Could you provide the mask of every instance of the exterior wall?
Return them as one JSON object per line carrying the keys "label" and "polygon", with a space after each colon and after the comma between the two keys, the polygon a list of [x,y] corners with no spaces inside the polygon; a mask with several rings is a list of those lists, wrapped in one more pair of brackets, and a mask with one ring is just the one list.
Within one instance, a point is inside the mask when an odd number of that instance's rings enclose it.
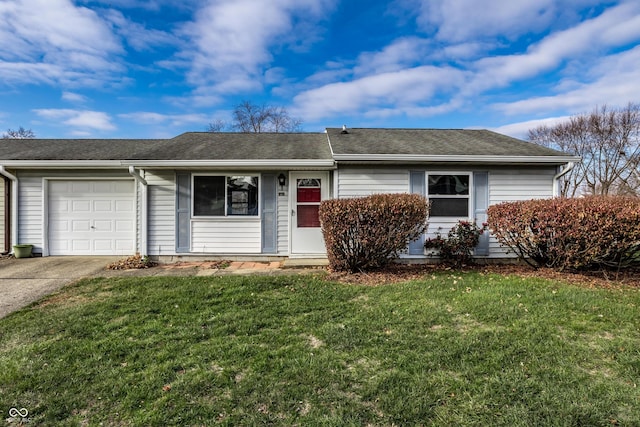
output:
{"label": "exterior wall", "polygon": [[[113,170],[95,171],[97,170],[77,171],[51,170],[39,170],[35,171],[20,171],[16,173],[18,180],[18,207],[19,211],[18,222],[18,241],[13,243],[34,245],[33,253],[42,253],[44,249],[44,223],[46,216],[44,210],[45,193],[43,188],[44,178],[76,179],[117,178],[132,178],[127,171]],[[135,234],[138,235],[138,229]]]}
{"label": "exterior wall", "polygon": [[10,249],[5,246],[5,237],[4,239],[5,231],[5,206],[9,202],[5,200],[5,180],[0,176],[0,228],[1,232],[0,239],[0,252],[4,252]]}
{"label": "exterior wall", "polygon": [[337,188],[338,193],[336,197],[341,198],[360,197],[378,193],[399,193],[408,192],[409,186],[409,171],[406,169],[387,168],[373,169],[364,169],[352,167],[341,167],[339,170]]}
{"label": "exterior wall", "polygon": [[249,254],[261,254],[261,222],[260,218],[243,219],[238,220],[226,218],[224,220],[192,219],[191,224],[191,253]]}
{"label": "exterior wall", "polygon": [[280,192],[277,201],[278,206],[277,219],[277,255],[289,255],[289,222],[290,216],[288,192]]}
{"label": "exterior wall", "polygon": [[[493,205],[505,202],[549,198],[553,198],[553,180],[556,170],[552,167],[546,168],[516,168],[494,170],[489,173],[489,205]],[[506,248],[501,247],[495,237],[491,236],[489,241],[490,249],[490,256],[495,258],[514,257],[514,254],[508,254]]]}
{"label": "exterior wall", "polygon": [[145,178],[148,184],[147,192],[148,202],[147,210],[148,214],[147,228],[148,227],[147,237],[148,255],[174,255],[176,234],[175,227],[176,221],[175,217],[176,213],[175,204],[176,197],[175,172],[170,170],[147,170],[145,173]]}
{"label": "exterior wall", "polygon": [[[548,198],[553,197],[553,180],[556,170],[554,166],[542,167],[488,167],[481,165],[455,166],[423,166],[418,165],[406,169],[398,168],[384,168],[375,169],[352,166],[340,167],[336,186],[338,193],[336,197],[342,198],[367,196],[376,193],[401,193],[410,191],[410,171],[441,172],[461,172],[488,171],[489,181],[489,205],[495,204],[507,201],[526,200],[537,198]],[[427,238],[435,237],[438,233],[445,235],[460,220],[469,218],[447,218],[430,218],[428,230],[426,234]],[[489,257],[502,258],[509,256],[492,236],[489,245]],[[473,194],[470,194],[470,206],[474,205]]]}
{"label": "exterior wall", "polygon": [[[188,252],[176,253],[176,172],[172,170],[154,170],[150,169],[145,171],[145,178],[148,183],[148,255],[161,255],[165,256],[199,254],[260,254],[262,245],[261,218],[198,218],[191,215],[189,221],[189,230],[190,248]],[[289,254],[289,211],[288,192],[279,192],[277,200],[277,255],[283,256]]]}

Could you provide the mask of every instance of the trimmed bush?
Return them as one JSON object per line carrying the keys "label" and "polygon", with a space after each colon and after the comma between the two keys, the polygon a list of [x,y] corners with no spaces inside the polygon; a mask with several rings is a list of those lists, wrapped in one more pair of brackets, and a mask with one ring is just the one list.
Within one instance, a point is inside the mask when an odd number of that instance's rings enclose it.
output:
{"label": "trimmed bush", "polygon": [[429,208],[429,203],[425,197],[415,194],[378,194],[362,198],[334,199],[323,201],[320,206],[320,218],[330,266],[333,270],[354,272],[381,268],[386,266],[402,252],[406,249],[408,243],[418,238],[426,231]]}
{"label": "trimmed bush", "polygon": [[595,196],[575,199],[553,199],[503,203],[489,207],[488,212],[490,229],[501,244],[508,247],[519,257],[534,266],[542,266],[562,269],[585,270],[601,268],[627,268],[640,266],[640,199],[627,197]]}

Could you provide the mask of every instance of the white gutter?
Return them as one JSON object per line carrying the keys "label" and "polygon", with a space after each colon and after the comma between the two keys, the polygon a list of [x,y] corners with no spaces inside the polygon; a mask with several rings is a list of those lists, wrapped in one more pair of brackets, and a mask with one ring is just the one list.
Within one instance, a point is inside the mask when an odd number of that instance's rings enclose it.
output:
{"label": "white gutter", "polygon": [[90,160],[86,161],[80,160],[69,161],[51,160],[4,160],[2,164],[6,167],[17,168],[44,168],[51,169],[72,168],[76,169],[117,168],[122,168],[123,166],[122,161],[106,160]]}
{"label": "white gutter", "polygon": [[[18,180],[16,176],[10,173],[5,169],[4,165],[0,165],[0,174],[6,177],[12,181],[11,196],[11,245],[15,245],[18,244]],[[8,248],[9,251],[13,253],[12,248]]]}
{"label": "white gutter", "polygon": [[335,169],[335,162],[331,159],[287,159],[219,160],[214,159],[210,160],[85,160],[10,160],[2,162],[6,167],[17,168],[78,169],[118,169],[131,166],[150,168],[150,167],[165,168],[216,168],[239,169],[259,168],[276,170],[286,168],[310,168]]}
{"label": "white gutter", "polygon": [[577,161],[580,159],[573,156],[511,156],[489,155],[408,155],[372,154],[363,155],[357,154],[334,154],[334,160],[340,161],[379,162],[436,162],[459,163],[505,163],[509,164],[518,163],[549,163],[562,164]]}
{"label": "white gutter", "polygon": [[324,168],[331,169],[335,168],[335,162],[331,159],[304,159],[300,160],[278,159],[242,159],[240,160],[140,160],[130,161],[124,160],[120,163],[124,166],[133,165],[140,167],[173,168],[171,169],[196,167],[197,168],[211,168],[244,169],[259,167],[265,169],[300,168]]}
{"label": "white gutter", "polygon": [[142,184],[141,199],[141,215],[140,213],[141,222],[140,226],[141,230],[141,238],[140,247],[142,256],[146,256],[148,251],[147,244],[148,226],[147,228],[148,219],[147,221],[148,205],[148,183],[133,166],[129,166],[129,173],[133,176],[137,183]]}
{"label": "white gutter", "polygon": [[559,181],[561,177],[562,177],[574,169],[576,163],[572,162],[568,162],[566,167],[553,177],[553,196],[555,197],[559,197],[560,195],[560,185]]}

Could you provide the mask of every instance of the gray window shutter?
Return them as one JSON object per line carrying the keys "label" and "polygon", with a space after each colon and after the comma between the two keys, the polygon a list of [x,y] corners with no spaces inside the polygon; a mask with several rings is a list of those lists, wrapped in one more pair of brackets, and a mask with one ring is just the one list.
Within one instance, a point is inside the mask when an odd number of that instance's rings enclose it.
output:
{"label": "gray window shutter", "polygon": [[261,214],[262,236],[262,253],[277,253],[277,178],[275,174],[263,174],[261,181],[262,205]]}
{"label": "gray window shutter", "polygon": [[[414,194],[426,195],[425,182],[425,171],[410,171],[410,192]],[[418,239],[409,243],[408,251],[409,255],[424,255],[424,248],[425,236],[423,235]]]}
{"label": "gray window shutter", "polygon": [[190,252],[190,227],[191,205],[191,177],[190,173],[176,173],[176,253]]}
{"label": "gray window shutter", "polygon": [[[474,217],[479,227],[488,220],[487,211],[489,200],[488,172],[474,172]],[[480,240],[473,253],[478,256],[489,256],[489,232],[485,231],[480,237]]]}

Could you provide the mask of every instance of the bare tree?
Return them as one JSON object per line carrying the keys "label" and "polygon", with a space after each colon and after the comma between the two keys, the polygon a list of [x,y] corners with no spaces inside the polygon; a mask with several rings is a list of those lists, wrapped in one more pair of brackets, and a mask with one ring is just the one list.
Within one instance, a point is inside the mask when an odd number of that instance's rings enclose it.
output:
{"label": "bare tree", "polygon": [[216,119],[212,122],[210,122],[207,128],[207,132],[222,132],[227,128],[227,124],[224,120],[218,119]]}
{"label": "bare tree", "polygon": [[234,131],[248,133],[261,133],[265,132],[278,133],[286,133],[299,131],[302,123],[300,119],[290,116],[287,110],[283,107],[272,106],[266,104],[258,105],[245,100],[235,107],[233,113],[233,119],[232,123],[228,124],[221,120],[217,120],[209,124],[208,132],[220,132],[226,129],[230,129]]}
{"label": "bare tree", "polygon": [[35,138],[35,133],[30,129],[24,129],[21,125],[17,130],[9,129],[2,135],[2,139],[30,139]]}
{"label": "bare tree", "polygon": [[583,161],[565,176],[561,190],[561,196],[572,197],[582,193],[605,195],[610,194],[640,195],[640,182],[638,168],[640,160],[640,104],[630,104],[623,108],[610,109],[605,106],[595,109],[592,113],[573,116],[569,120],[551,127],[543,126],[529,130],[529,140],[542,145],[580,156]]}

